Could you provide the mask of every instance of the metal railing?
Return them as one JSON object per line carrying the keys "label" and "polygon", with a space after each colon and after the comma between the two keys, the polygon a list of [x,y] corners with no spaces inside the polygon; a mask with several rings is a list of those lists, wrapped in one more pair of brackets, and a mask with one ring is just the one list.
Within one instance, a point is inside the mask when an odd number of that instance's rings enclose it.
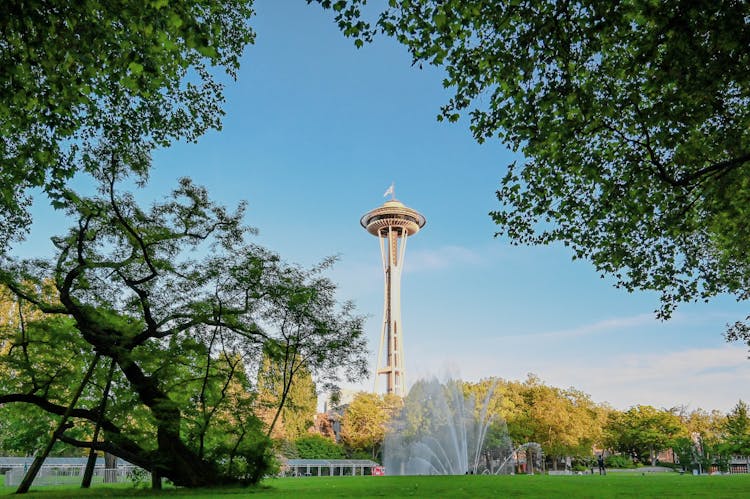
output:
{"label": "metal railing", "polygon": [[[85,469],[85,465],[43,465],[32,483],[33,486],[59,485],[72,485],[81,483]],[[149,474],[140,468],[133,466],[121,466],[114,468],[95,467],[92,479],[92,484],[103,483],[118,483],[131,482],[135,479],[149,479]],[[8,465],[5,474],[5,486],[16,486],[20,484],[26,473],[28,465]]]}

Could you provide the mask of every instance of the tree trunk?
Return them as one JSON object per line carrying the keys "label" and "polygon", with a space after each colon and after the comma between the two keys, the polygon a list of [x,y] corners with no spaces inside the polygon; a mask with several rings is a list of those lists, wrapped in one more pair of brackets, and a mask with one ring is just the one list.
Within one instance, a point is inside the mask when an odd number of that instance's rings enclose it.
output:
{"label": "tree trunk", "polygon": [[[90,488],[91,483],[93,476],[94,471],[97,457],[97,453],[92,446],[89,452],[85,469],[84,474],[82,479],[81,488]],[[94,438],[94,443],[96,440]]]}
{"label": "tree trunk", "polygon": [[213,464],[202,459],[184,444],[177,434],[159,427],[158,434],[158,448],[156,460],[151,470],[152,475],[156,472],[159,477],[169,478],[176,486],[197,487],[234,483],[238,481],[222,475]]}
{"label": "tree trunk", "polygon": [[130,356],[131,352],[116,352],[115,360],[142,402],[151,410],[157,425],[157,451],[149,456],[150,466],[149,471],[160,478],[167,478],[177,486],[196,487],[238,483],[238,480],[221,474],[214,464],[203,459],[180,439],[180,430],[181,414],[177,405],[159,388],[157,380],[153,377],[146,375]]}
{"label": "tree trunk", "polygon": [[44,461],[49,454],[57,440],[64,431],[67,421],[90,378],[99,360],[99,354],[97,354],[91,364],[79,386],[71,402],[67,408],[58,425],[51,435],[49,442],[43,452],[36,457],[23,479],[16,492],[18,494],[22,494],[27,492],[40,469]]}
{"label": "tree trunk", "polygon": [[[105,412],[112,380],[114,373],[115,364],[114,360],[110,360],[110,367],[106,384],[103,392],[94,433],[92,440],[92,444],[97,443]],[[90,450],[81,486],[83,488],[90,488],[91,483],[96,463],[97,453],[93,446]],[[105,467],[105,474],[104,481],[107,482],[107,471]]]}
{"label": "tree trunk", "polygon": [[116,482],[117,458],[118,457],[106,452],[104,455],[105,466],[104,483],[112,483]]}
{"label": "tree trunk", "polygon": [[161,477],[158,472],[159,471],[152,471],[151,475],[152,489],[157,490],[161,490],[162,488],[162,482]]}

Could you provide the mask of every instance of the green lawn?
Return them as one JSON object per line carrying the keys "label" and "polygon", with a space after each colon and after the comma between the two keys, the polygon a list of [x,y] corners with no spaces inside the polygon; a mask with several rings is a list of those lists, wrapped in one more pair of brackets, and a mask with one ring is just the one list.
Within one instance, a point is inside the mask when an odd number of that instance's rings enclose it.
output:
{"label": "green lawn", "polygon": [[[612,473],[606,476],[545,476],[541,475],[491,476],[352,477],[297,478],[271,479],[264,482],[262,486],[248,489],[222,488],[195,490],[167,489],[157,495],[148,489],[136,489],[131,486],[99,486],[86,491],[71,487],[37,487],[24,497],[30,499],[46,499],[116,497],[210,498],[220,496],[252,497],[259,499],[283,497],[305,498],[430,497],[491,497],[495,498],[520,497],[538,498],[561,497],[567,498],[680,497],[731,498],[750,497],[750,475],[714,476],[700,476],[665,474]],[[0,491],[4,495],[11,494],[14,490],[4,486]]]}

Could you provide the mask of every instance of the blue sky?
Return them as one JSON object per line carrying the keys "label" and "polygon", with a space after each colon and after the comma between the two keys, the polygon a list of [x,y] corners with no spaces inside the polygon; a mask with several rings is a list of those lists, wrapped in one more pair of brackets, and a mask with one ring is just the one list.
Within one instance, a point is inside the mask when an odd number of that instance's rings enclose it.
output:
{"label": "blue sky", "polygon": [[[723,342],[724,325],[747,316],[747,307],[725,296],[710,303],[683,306],[671,321],[663,323],[653,317],[659,296],[652,293],[629,293],[615,288],[586,262],[574,261],[563,247],[511,247],[506,240],[492,237],[496,229],[487,213],[497,207],[495,191],[513,154],[496,141],[480,145],[471,138],[466,120],[452,125],[435,121],[440,107],[448,98],[439,69],[412,67],[407,51],[384,37],[359,50],[339,33],[330,13],[299,0],[256,0],[256,44],[246,49],[238,82],[228,82],[224,130],[207,134],[196,144],[180,144],[156,154],[148,195],[159,196],[172,188],[179,176],[189,176],[208,187],[213,197],[229,205],[248,200],[248,223],[259,229],[258,241],[296,263],[311,264],[336,253],[342,258],[330,275],[340,284],[340,298],[354,300],[365,315],[373,366],[378,345],[382,306],[382,280],[378,242],[358,225],[362,214],[384,202],[383,191],[394,181],[398,199],[427,216],[427,226],[408,243],[402,289],[402,308],[408,385],[420,376],[453,372],[470,381],[489,376],[523,380],[532,371],[550,385],[582,389],[597,400],[621,409],[640,403],[664,407],[686,404],[691,408],[730,410],[740,397],[748,400],[750,365],[745,346]],[[37,216],[33,235],[25,247],[33,254],[49,246],[46,233],[58,223],[56,216]],[[372,379],[350,388],[372,389]]]}

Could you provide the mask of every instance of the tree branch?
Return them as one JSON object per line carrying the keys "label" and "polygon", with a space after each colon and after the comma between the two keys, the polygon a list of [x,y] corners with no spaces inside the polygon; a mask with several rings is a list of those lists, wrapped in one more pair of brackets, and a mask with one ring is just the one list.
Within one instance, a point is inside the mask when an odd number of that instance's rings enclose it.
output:
{"label": "tree branch", "polygon": [[[114,186],[115,180],[114,172],[108,179],[108,191],[110,204],[118,221],[128,234],[136,241],[144,260],[150,271],[150,274],[142,278],[132,281],[134,285],[142,284],[155,278],[158,274],[152,261],[146,244],[140,235],[125,218],[122,213],[115,197],[115,190]],[[114,170],[115,167],[115,159],[113,151],[111,159],[111,165]]]}
{"label": "tree branch", "polygon": [[70,445],[81,448],[87,448],[109,453],[125,460],[130,463],[150,471],[153,465],[152,461],[136,443],[120,435],[114,439],[119,443],[116,443],[111,440],[107,440],[100,442],[94,442],[78,440],[63,434],[59,436],[59,440]]}
{"label": "tree branch", "polygon": [[4,285],[19,298],[20,298],[31,303],[41,310],[44,314],[67,314],[68,312],[66,308],[62,305],[54,305],[41,300],[40,298],[25,291],[21,285],[13,280],[5,272],[0,277]]}
{"label": "tree branch", "polygon": [[750,162],[750,153],[746,153],[746,154],[730,159],[718,162],[685,175],[678,180],[679,185],[685,186],[702,177],[707,176],[712,174],[725,173],[741,166],[746,163]]}
{"label": "tree branch", "polygon": [[[0,396],[0,405],[8,403],[28,403],[36,406],[49,413],[62,416],[68,407],[53,403],[41,396],[30,394],[6,394]],[[71,413],[71,417],[83,419],[93,422],[96,422],[99,415],[97,411],[86,409],[74,408]],[[118,433],[121,431],[119,427],[107,419],[102,418],[102,427],[105,431]]]}

